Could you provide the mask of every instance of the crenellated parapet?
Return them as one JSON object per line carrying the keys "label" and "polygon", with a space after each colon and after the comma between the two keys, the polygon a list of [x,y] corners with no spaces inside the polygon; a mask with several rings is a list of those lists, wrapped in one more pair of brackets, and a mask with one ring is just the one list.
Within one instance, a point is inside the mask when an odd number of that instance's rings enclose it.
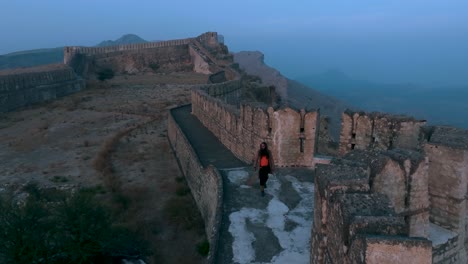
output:
{"label": "crenellated parapet", "polygon": [[313,166],[317,137],[319,115],[319,111],[311,111],[307,112],[303,110],[298,111],[290,108],[276,109],[269,107],[260,107],[242,103],[239,108],[224,102],[217,95],[233,93],[241,89],[239,81],[220,83],[192,90],[192,112],[217,138],[241,160],[250,163],[254,157],[260,143],[264,141],[268,143],[278,166]]}
{"label": "crenellated parapet", "polygon": [[132,74],[144,72],[150,72],[163,73],[185,71],[192,71],[204,74],[212,74],[223,70],[228,79],[236,79],[238,74],[228,66],[233,61],[226,47],[218,41],[218,36],[216,32],[207,32],[197,37],[191,38],[163,41],[101,47],[64,47],[64,64],[71,66],[81,76],[88,78],[104,69],[109,69],[118,74]]}
{"label": "crenellated parapet", "polygon": [[407,263],[410,258],[412,263],[431,263],[432,255],[432,246],[430,241],[417,235],[411,236],[411,228],[405,216],[395,211],[394,202],[386,194],[373,189],[375,184],[372,180],[374,171],[366,162],[345,160],[334,160],[331,165],[317,165],[315,179],[315,205],[311,244],[311,263],[394,263],[398,262]]}
{"label": "crenellated parapet", "polygon": [[191,38],[184,39],[172,40],[167,41],[151,42],[120,45],[101,47],[90,47],[70,46],[64,47],[64,64],[69,64],[74,56],[75,54],[96,55],[110,53],[118,52],[131,51],[142,51],[148,49],[186,45],[190,44]]}
{"label": "crenellated parapet", "polygon": [[0,71],[0,112],[11,111],[25,106],[50,100],[82,90],[85,86],[84,80],[78,77],[75,73],[73,69],[65,65],[48,65],[46,66],[36,67],[14,70]]}
{"label": "crenellated parapet", "polygon": [[360,150],[371,149],[381,149],[383,150],[395,148],[420,149],[420,128],[426,124],[426,120],[417,120],[412,117],[395,115],[373,112],[374,113],[356,112],[348,110],[342,114],[342,120],[339,150],[339,154],[343,155],[354,149]]}
{"label": "crenellated parapet", "polygon": [[428,172],[428,159],[420,153],[415,151],[400,149],[382,151],[351,151],[342,158],[361,163],[369,168],[369,177],[370,191],[374,193],[382,193],[388,197],[392,206],[397,214],[404,217],[409,231],[408,236],[429,238],[429,202],[428,185],[429,181]]}
{"label": "crenellated parapet", "polygon": [[404,217],[409,229],[408,235],[428,238],[432,243],[432,263],[463,263],[467,262],[468,240],[467,232],[468,228],[468,130],[439,126],[426,126],[424,120],[416,120],[410,117],[396,116],[388,114],[355,112],[348,111],[342,114],[342,126],[339,152],[342,157],[362,164],[366,164],[370,170],[370,188],[372,192],[382,193],[388,197],[397,215]]}
{"label": "crenellated parapet", "polygon": [[467,187],[468,183],[468,130],[458,129],[459,128],[437,126],[425,129],[425,139],[424,150],[429,160],[429,186],[428,191],[430,199],[430,221],[441,230],[445,230],[445,232],[450,239],[446,241],[437,243],[437,253],[434,257],[438,262],[434,263],[466,263],[467,259],[468,243],[468,237],[467,233],[468,227],[468,191]]}

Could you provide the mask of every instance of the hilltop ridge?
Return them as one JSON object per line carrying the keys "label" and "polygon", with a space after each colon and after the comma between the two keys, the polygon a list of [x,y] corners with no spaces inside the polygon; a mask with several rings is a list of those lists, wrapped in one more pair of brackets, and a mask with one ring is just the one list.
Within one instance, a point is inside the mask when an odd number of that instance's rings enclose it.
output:
{"label": "hilltop ridge", "polygon": [[126,34],[121,37],[113,41],[114,40],[107,40],[103,41],[96,45],[98,47],[111,46],[118,45],[122,45],[140,43],[145,43],[149,41],[147,41],[134,34]]}

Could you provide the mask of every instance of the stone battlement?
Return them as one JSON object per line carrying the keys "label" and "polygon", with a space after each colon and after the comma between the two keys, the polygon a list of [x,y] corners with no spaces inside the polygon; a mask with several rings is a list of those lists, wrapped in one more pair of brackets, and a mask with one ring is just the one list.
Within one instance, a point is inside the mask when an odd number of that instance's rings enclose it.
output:
{"label": "stone battlement", "polygon": [[342,123],[341,127],[339,152],[341,156],[354,149],[363,150],[370,148],[385,149],[397,148],[420,149],[419,140],[421,127],[426,124],[426,120],[416,120],[411,117],[377,113],[353,112],[348,110],[342,114]]}
{"label": "stone battlement", "polygon": [[70,46],[64,47],[64,64],[69,64],[74,56],[77,54],[95,55],[102,54],[117,52],[130,51],[142,51],[146,49],[151,49],[165,47],[171,47],[183,45],[187,45],[191,42],[195,40],[210,45],[216,45],[218,42],[218,37],[216,32],[207,32],[195,38],[189,38],[173,40],[141,43],[121,45],[101,47],[92,47]]}
{"label": "stone battlement", "polygon": [[[371,113],[346,111],[342,116],[342,126],[339,150],[340,155],[345,159],[354,161],[361,166],[366,165],[369,170],[369,184],[371,193],[382,193],[388,197],[397,214],[404,217],[409,230],[408,235],[412,237],[421,237],[430,239],[433,245],[432,256],[432,263],[465,263],[467,259],[467,238],[468,222],[467,203],[468,191],[467,186],[468,178],[468,131],[457,128],[441,126],[426,126],[424,120],[416,120],[410,117],[378,113]],[[320,250],[315,246],[313,254]],[[439,236],[447,236],[447,239],[440,239]]]}
{"label": "stone battlement", "polygon": [[25,106],[50,100],[82,90],[85,86],[85,81],[74,73],[73,69],[65,65],[49,65],[47,66],[36,67],[25,69],[9,70],[5,72],[9,75],[4,75],[0,74],[0,112],[5,112],[14,110]]}
{"label": "stone battlement", "polygon": [[[395,263],[389,260],[400,260],[404,262],[406,257],[411,257],[415,263],[429,263],[432,257],[431,248],[431,242],[427,239],[411,237],[411,229],[405,217],[395,211],[394,201],[386,194],[375,189],[375,185],[380,185],[372,181],[372,171],[363,160],[353,161],[344,159],[337,159],[332,161],[331,165],[316,165],[315,188],[316,188],[313,226],[311,244],[311,263]],[[387,251],[393,247],[398,248],[391,253]],[[417,251],[419,255],[413,255],[412,251]]]}
{"label": "stone battlement", "polygon": [[265,141],[270,147],[277,166],[314,166],[313,162],[318,130],[317,123],[319,119],[319,111],[305,112],[304,110],[298,111],[290,108],[276,109],[270,107],[266,109],[245,104],[240,105],[240,110],[209,94],[219,94],[223,92],[231,94],[238,87],[238,83],[229,82],[222,84],[214,84],[212,88],[206,87],[192,90],[192,110],[194,115],[211,131],[219,138],[221,142],[239,158],[247,163],[251,163],[261,142]]}

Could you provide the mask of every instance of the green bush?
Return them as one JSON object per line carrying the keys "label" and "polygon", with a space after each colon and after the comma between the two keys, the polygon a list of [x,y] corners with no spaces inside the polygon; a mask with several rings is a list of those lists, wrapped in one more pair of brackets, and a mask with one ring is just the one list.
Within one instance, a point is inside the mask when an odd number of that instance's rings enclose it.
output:
{"label": "green bush", "polygon": [[98,80],[103,81],[108,79],[112,79],[114,76],[115,75],[113,70],[109,68],[105,68],[107,69],[103,69],[97,72],[97,76]]}
{"label": "green bush", "polygon": [[209,252],[210,248],[209,242],[206,240],[204,240],[204,241],[197,244],[197,251],[200,255],[204,256],[207,256]]}
{"label": "green bush", "polygon": [[63,192],[63,196],[53,196],[57,199],[46,198],[33,184],[28,187],[29,196],[21,202],[16,201],[10,196],[0,198],[0,260],[4,263],[108,263],[122,257],[141,257],[149,255],[147,244],[127,229],[116,225],[109,209],[98,203],[91,191],[78,191],[73,194]]}
{"label": "green bush", "polygon": [[191,191],[189,187],[184,185],[182,186],[178,186],[176,189],[176,195],[180,196],[184,196],[190,193]]}
{"label": "green bush", "polygon": [[161,66],[157,63],[150,63],[149,66],[155,73],[160,67]]}
{"label": "green bush", "polygon": [[172,198],[166,202],[164,209],[165,214],[172,224],[176,226],[181,227],[187,230],[192,230],[198,228],[203,231],[204,222],[197,207],[193,206],[192,197],[190,196],[184,196],[182,197],[178,197]]}

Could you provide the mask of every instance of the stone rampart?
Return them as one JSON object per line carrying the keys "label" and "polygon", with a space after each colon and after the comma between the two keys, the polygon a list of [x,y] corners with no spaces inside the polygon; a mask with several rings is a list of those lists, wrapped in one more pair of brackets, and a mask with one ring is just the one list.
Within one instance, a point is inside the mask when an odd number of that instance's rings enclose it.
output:
{"label": "stone rampart", "polygon": [[[229,79],[234,79],[238,78],[238,74],[230,68],[225,66],[233,59],[228,53],[227,48],[218,42],[218,36],[216,32],[207,32],[197,37],[184,39],[156,42],[143,43],[102,47],[64,47],[64,64],[71,66],[78,75],[88,78],[101,71],[110,69],[117,74],[132,74],[144,72],[152,72],[165,73],[183,71],[192,71],[204,74],[210,74],[224,70],[225,76]],[[222,58],[222,65],[218,65],[216,57]]]}
{"label": "stone rampart", "polygon": [[75,73],[72,68],[64,65],[59,66],[55,65],[49,69],[43,67],[26,69],[20,72],[13,73],[8,75],[0,75],[0,112],[11,111],[21,107],[50,100],[76,92],[82,90],[85,86],[85,81],[78,77]]}
{"label": "stone rampart", "polygon": [[431,243],[428,239],[410,237],[408,224],[404,217],[395,212],[392,202],[385,194],[372,191],[371,177],[372,171],[365,163],[343,160],[334,160],[332,165],[317,165],[315,179],[315,202],[313,226],[311,244],[311,263],[394,263],[398,261],[404,263],[409,259],[418,263],[431,263],[432,249]]}
{"label": "stone rampart", "polygon": [[210,251],[207,259],[207,263],[214,263],[218,246],[219,235],[222,213],[223,195],[222,178],[218,170],[214,166],[203,167],[195,151],[186,137],[174,119],[170,111],[168,121],[168,137],[171,145],[177,157],[181,169],[187,181],[197,205],[205,222],[205,231],[210,244]]}
{"label": "stone rampart", "polygon": [[182,39],[165,41],[155,42],[151,42],[132,44],[121,45],[101,47],[88,47],[70,46],[64,47],[64,64],[68,64],[72,58],[76,54],[80,54],[95,55],[109,53],[128,51],[142,51],[146,49],[151,49],[156,48],[177,46],[182,45],[187,45],[191,40],[191,38]]}
{"label": "stone rampart", "polygon": [[409,229],[409,236],[429,238],[429,218],[428,171],[428,159],[420,153],[414,151],[398,149],[383,151],[351,151],[343,158],[361,163],[369,168],[370,172],[370,176],[369,180],[371,192],[385,194],[389,199],[396,213],[400,216],[404,216]]}
{"label": "stone rampart", "polygon": [[219,99],[212,96],[218,93],[229,93],[238,88],[238,82],[229,82],[221,84],[215,84],[212,88],[208,87],[192,90],[192,110],[194,115],[229,149],[240,159],[248,163],[252,162],[259,145],[262,141],[268,142],[277,166],[314,166],[313,162],[318,130],[317,123],[319,119],[319,112],[312,112],[298,111],[288,108],[275,110],[271,107],[266,109],[249,105],[241,105],[240,110],[234,106],[226,104]]}
{"label": "stone rampart", "polygon": [[187,45],[180,45],[178,46],[171,46],[152,49],[147,49],[136,51],[118,52],[114,52],[97,54],[90,58],[88,70],[90,72],[98,72],[103,69],[112,69],[117,74],[132,74],[142,72],[164,72],[166,73],[183,71],[188,72],[194,69],[191,57],[189,53]]}
{"label": "stone rampart", "polygon": [[[427,135],[427,141],[424,148],[429,160],[429,188],[428,190],[430,198],[430,220],[435,224],[457,233],[458,237],[456,252],[452,259],[456,259],[460,263],[466,263],[467,259],[468,239],[467,233],[468,227],[468,216],[467,203],[468,193],[467,189],[468,179],[468,131],[449,127],[433,127]],[[442,259],[444,256],[436,256],[437,259]],[[452,263],[450,262],[439,262],[442,263]]]}
{"label": "stone rampart", "polygon": [[342,114],[342,120],[339,150],[339,154],[343,155],[354,149],[360,150],[371,149],[381,149],[383,150],[395,148],[410,149],[420,149],[420,128],[427,123],[423,120],[416,120],[411,117],[391,115],[389,114],[375,113],[353,112],[348,110]]}

